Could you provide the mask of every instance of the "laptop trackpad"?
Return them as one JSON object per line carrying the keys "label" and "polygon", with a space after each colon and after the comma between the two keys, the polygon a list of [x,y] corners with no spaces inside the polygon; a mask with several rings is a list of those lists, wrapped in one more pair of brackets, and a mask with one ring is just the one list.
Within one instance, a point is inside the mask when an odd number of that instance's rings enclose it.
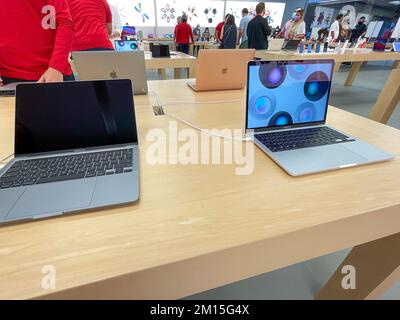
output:
{"label": "laptop trackpad", "polygon": [[25,218],[56,215],[68,211],[78,210],[89,206],[94,189],[96,180],[94,177],[89,179],[84,179],[61,182],[35,185],[26,189],[24,193],[10,212],[6,220],[12,220],[20,218]]}
{"label": "laptop trackpad", "polygon": [[293,175],[299,175],[335,169],[344,166],[360,163],[364,163],[367,159],[351,151],[339,144],[333,145],[304,149],[300,149],[281,153],[276,155],[276,159]]}

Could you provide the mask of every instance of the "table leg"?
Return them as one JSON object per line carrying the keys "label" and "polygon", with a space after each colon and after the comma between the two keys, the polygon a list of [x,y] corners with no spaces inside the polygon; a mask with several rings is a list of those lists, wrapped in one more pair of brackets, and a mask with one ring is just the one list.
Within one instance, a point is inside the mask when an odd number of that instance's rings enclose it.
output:
{"label": "table leg", "polygon": [[166,80],[167,78],[166,73],[166,69],[158,69],[158,73],[162,76],[161,77],[162,80]]}
{"label": "table leg", "polygon": [[[371,299],[376,299],[394,284],[400,275],[400,233],[380,239],[354,247],[324,287],[318,294],[317,299],[325,300],[332,299],[346,299],[350,300]],[[352,283],[347,281],[353,275],[355,275],[354,279],[355,289],[344,289],[341,282]]]}
{"label": "table leg", "polygon": [[393,69],[377,101],[370,114],[369,118],[376,121],[386,124],[390,118],[394,111],[400,101],[400,69]]}
{"label": "table leg", "polygon": [[180,68],[175,68],[174,71],[174,79],[181,79],[181,73],[182,69]]}
{"label": "table leg", "polygon": [[342,64],[341,62],[336,62],[334,68],[334,72],[339,72]]}
{"label": "table leg", "polygon": [[194,48],[195,48],[194,44],[189,44],[189,55],[190,55],[194,56]]}
{"label": "table leg", "polygon": [[188,68],[188,75],[190,79],[196,78],[196,67],[194,66],[192,66]]}
{"label": "table leg", "polygon": [[352,86],[353,83],[363,63],[364,62],[353,62],[352,67],[346,80],[345,85],[348,86]]}

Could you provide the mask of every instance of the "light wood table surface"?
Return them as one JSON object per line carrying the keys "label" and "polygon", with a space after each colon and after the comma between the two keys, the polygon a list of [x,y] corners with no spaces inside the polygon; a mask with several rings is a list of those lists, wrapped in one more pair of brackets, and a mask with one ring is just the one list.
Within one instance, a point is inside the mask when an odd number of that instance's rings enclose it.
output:
{"label": "light wood table surface", "polygon": [[194,78],[196,73],[197,62],[197,58],[183,53],[182,52],[172,51],[170,58],[153,58],[150,52],[145,52],[145,59],[146,69],[155,69],[162,70],[161,74],[163,79],[166,79],[166,69],[174,69],[174,78],[177,79],[181,78],[181,69],[188,69],[188,78]]}
{"label": "light wood table surface", "polygon": [[[256,147],[254,155],[254,173],[247,176],[235,175],[235,165],[150,165],[146,160],[146,153],[152,142],[146,140],[147,133],[155,127],[166,131],[171,123],[169,117],[155,117],[148,107],[155,104],[155,96],[137,96],[135,100],[141,152],[141,198],[137,204],[120,206],[44,220],[0,227],[0,298],[21,299],[37,298],[152,299],[179,298],[274,270],[346,248],[361,245],[368,246],[400,232],[400,131],[384,125],[331,107],[328,116],[328,124],[382,148],[396,156],[394,161],[297,178],[290,177]],[[158,94],[167,112],[177,115],[203,128],[243,128],[245,101],[221,104],[190,104],[197,102],[245,99],[245,90],[207,93],[195,93],[186,86],[185,80],[149,81],[149,89]],[[14,110],[14,98],[1,98],[0,103],[0,158],[13,151]],[[394,278],[393,263],[382,272],[382,265],[371,257],[367,260],[369,268],[378,267],[380,278],[366,288],[362,281],[357,282],[358,297],[368,297],[382,289],[382,283],[388,286]],[[42,269],[46,264],[56,267],[56,289],[42,290]],[[400,240],[391,238],[384,254],[397,257]],[[320,298],[325,298],[334,291],[336,280],[332,278],[331,287],[322,292]],[[179,129],[189,128],[185,125],[178,124]],[[186,101],[179,105],[176,100]]]}
{"label": "light wood table surface", "polygon": [[211,41],[196,41],[198,42],[191,43],[189,47],[189,53],[190,55],[194,55],[194,48],[196,47],[199,49],[197,50],[204,49],[218,49],[220,45],[218,43]]}
{"label": "light wood table surface", "polygon": [[352,62],[352,66],[345,82],[345,86],[352,86],[363,63],[373,61],[394,61],[392,70],[384,87],[381,96],[374,105],[370,118],[374,120],[386,124],[399,102],[400,89],[397,75],[400,68],[400,53],[392,52],[377,52],[367,49],[346,49],[338,53],[329,52],[327,53],[305,53],[301,54],[297,52],[285,51],[266,51],[262,50],[256,52],[256,57],[265,60],[288,60],[331,59],[335,60],[335,67],[334,71],[338,72],[343,62]]}

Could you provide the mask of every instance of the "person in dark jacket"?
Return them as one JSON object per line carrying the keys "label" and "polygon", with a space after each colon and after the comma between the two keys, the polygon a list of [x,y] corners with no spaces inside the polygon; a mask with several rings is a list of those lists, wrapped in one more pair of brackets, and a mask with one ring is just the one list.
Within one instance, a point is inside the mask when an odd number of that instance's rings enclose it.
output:
{"label": "person in dark jacket", "polygon": [[248,48],[253,48],[257,50],[261,50],[268,49],[268,37],[271,33],[271,30],[268,24],[268,20],[264,18],[265,12],[265,3],[261,2],[256,5],[256,16],[249,22],[247,30],[248,42]]}
{"label": "person in dark jacket", "polygon": [[236,48],[237,40],[237,31],[238,31],[237,27],[235,23],[235,17],[231,14],[229,14],[225,21],[225,23],[222,29],[221,36],[221,48],[224,49],[234,49]]}

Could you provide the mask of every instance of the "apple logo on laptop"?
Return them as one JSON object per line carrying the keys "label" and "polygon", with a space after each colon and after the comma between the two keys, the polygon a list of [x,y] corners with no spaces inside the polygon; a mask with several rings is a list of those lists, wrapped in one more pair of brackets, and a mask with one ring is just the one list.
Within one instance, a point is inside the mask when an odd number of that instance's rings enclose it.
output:
{"label": "apple logo on laptop", "polygon": [[113,79],[117,79],[118,77],[117,73],[114,69],[110,74],[110,77]]}

